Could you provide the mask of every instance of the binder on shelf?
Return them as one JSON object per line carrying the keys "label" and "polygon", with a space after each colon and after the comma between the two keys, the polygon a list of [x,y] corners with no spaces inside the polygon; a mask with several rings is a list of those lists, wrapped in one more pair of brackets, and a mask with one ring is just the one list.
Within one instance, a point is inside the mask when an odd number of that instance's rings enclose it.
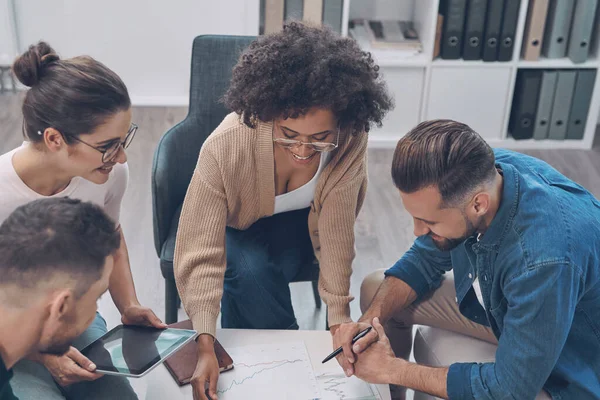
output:
{"label": "binder on shelf", "polygon": [[549,4],[549,0],[530,0],[522,48],[522,56],[524,60],[531,61],[538,61],[540,56],[546,20]]}
{"label": "binder on shelf", "polygon": [[541,84],[535,119],[535,123],[533,135],[533,139],[538,140],[542,140],[548,138],[549,127],[551,119],[551,116],[555,93],[558,75],[558,71],[543,71],[542,73]]}
{"label": "binder on shelf", "polygon": [[551,117],[551,122],[548,135],[549,139],[560,140],[564,140],[566,137],[568,121],[572,103],[577,72],[575,71],[565,70],[567,71],[559,71],[556,87],[555,96]]}
{"label": "binder on shelf", "polygon": [[506,0],[503,15],[502,27],[498,53],[498,61],[508,61],[512,60],[515,40],[515,36],[518,20],[521,0]]}
{"label": "binder on shelf", "polygon": [[434,47],[433,55],[433,59],[437,58],[440,54],[441,49],[442,35],[444,18],[442,14],[438,14],[437,19],[436,31]]}
{"label": "binder on shelf", "polygon": [[509,129],[513,138],[519,140],[533,138],[534,125],[541,81],[541,70],[523,70],[518,73],[511,115],[509,122]]}
{"label": "binder on shelf", "polygon": [[577,76],[569,118],[566,138],[578,140],[583,139],[587,119],[593,92],[596,75],[596,70],[581,70],[577,72]]}
{"label": "binder on shelf", "polygon": [[568,51],[568,57],[575,63],[582,63],[587,60],[589,52],[591,36],[593,29],[598,4],[598,0],[578,0],[575,6],[574,15],[569,38]]}
{"label": "binder on shelf", "polygon": [[552,0],[549,7],[543,44],[542,54],[548,58],[562,58],[566,56],[567,42],[573,14],[574,4],[574,0]]}
{"label": "binder on shelf", "polygon": [[304,0],[303,16],[303,20],[308,21],[315,23],[320,24],[322,23],[323,15],[323,0]]}
{"label": "binder on shelf", "polygon": [[477,60],[482,58],[482,49],[483,35],[486,17],[486,12],[488,5],[488,0],[469,0],[466,17],[465,27],[464,28],[465,32],[462,55],[464,60]]}
{"label": "binder on shelf", "polygon": [[488,62],[497,61],[498,57],[498,47],[502,25],[502,19],[505,0],[490,0],[488,7],[486,19],[482,60]]}
{"label": "binder on shelf", "polygon": [[467,0],[440,0],[440,10],[444,17],[443,41],[441,48],[441,59],[459,59],[461,55],[464,27],[464,23],[466,11]]}
{"label": "binder on shelf", "polygon": [[284,18],[286,21],[291,20],[302,20],[303,14],[304,0],[285,0],[285,5]]}
{"label": "binder on shelf", "polygon": [[263,35],[265,32],[265,13],[266,9],[265,0],[259,0],[259,35]]}
{"label": "binder on shelf", "polygon": [[284,0],[265,0],[265,14],[264,33],[267,34],[280,31],[283,27],[284,9]]}
{"label": "binder on shelf", "polygon": [[341,33],[342,29],[343,0],[323,0],[323,23],[330,26],[336,33]]}

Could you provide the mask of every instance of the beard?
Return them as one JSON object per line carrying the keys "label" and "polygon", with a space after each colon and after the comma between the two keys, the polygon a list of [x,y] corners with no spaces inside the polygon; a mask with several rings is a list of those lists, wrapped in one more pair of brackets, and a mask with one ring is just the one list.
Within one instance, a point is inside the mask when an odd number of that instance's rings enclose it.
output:
{"label": "beard", "polygon": [[446,252],[454,249],[476,233],[481,220],[477,221],[477,226],[470,221],[467,216],[463,212],[463,217],[465,222],[466,228],[466,233],[462,236],[458,238],[445,238],[439,241],[432,238],[433,243],[438,249],[438,250]]}
{"label": "beard", "polygon": [[62,340],[54,340],[45,348],[40,350],[40,353],[58,356],[62,356],[69,350],[71,346],[72,340],[60,339]]}
{"label": "beard", "polygon": [[[40,353],[45,354],[60,356],[64,355],[70,348],[74,339],[79,335],[76,330],[73,330],[68,328],[64,328],[59,330],[49,337],[49,339],[39,351]],[[63,321],[66,327],[71,327],[76,326],[76,317],[71,313],[71,314],[63,316]]]}

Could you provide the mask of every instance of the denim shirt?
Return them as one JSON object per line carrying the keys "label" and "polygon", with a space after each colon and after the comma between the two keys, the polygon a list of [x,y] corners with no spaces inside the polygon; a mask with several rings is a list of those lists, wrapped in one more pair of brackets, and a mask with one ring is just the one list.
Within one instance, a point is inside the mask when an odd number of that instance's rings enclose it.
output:
{"label": "denim shirt", "polygon": [[[568,179],[544,162],[531,157],[505,150],[495,150],[496,164],[503,172],[503,186],[501,204],[491,224],[479,242],[473,236],[450,252],[438,251],[429,236],[418,237],[412,247],[385,275],[400,278],[413,288],[419,297],[439,287],[444,272],[453,270],[459,309],[464,316],[478,323],[491,327],[499,342],[494,363],[456,363],[450,366],[447,381],[449,399],[534,399],[542,387],[555,399],[600,399],[600,202],[581,186]],[[481,307],[472,288],[472,282],[478,276],[485,307]]]}

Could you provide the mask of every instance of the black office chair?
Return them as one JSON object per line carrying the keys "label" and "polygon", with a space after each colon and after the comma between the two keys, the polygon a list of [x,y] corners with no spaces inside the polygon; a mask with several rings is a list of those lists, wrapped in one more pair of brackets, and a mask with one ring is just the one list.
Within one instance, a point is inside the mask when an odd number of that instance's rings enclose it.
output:
{"label": "black office chair", "polygon": [[[180,302],[175,283],[173,269],[173,261],[177,229],[183,201],[196,164],[200,149],[207,137],[222,121],[228,112],[220,101],[229,85],[232,70],[244,48],[256,38],[248,36],[223,36],[207,35],[194,38],[192,54],[189,111],[185,119],[165,133],[161,139],[155,152],[152,170],[152,195],[154,240],[156,252],[160,258],[161,271],[165,281],[165,321],[169,324],[177,321],[177,313]],[[301,269],[301,273],[293,281],[311,281],[317,310],[321,308],[321,301],[317,287],[319,266],[316,260],[312,265]]]}

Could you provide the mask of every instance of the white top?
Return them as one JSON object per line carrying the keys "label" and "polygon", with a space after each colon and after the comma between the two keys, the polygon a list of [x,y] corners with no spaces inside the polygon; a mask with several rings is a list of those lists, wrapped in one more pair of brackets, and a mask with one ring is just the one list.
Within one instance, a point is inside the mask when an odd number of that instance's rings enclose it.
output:
{"label": "white top", "polygon": [[483,298],[479,282],[478,277],[476,277],[473,282],[473,288],[477,297],[478,300],[482,307],[485,309]]}
{"label": "white top", "polygon": [[[485,309],[485,307],[481,290],[479,281],[478,276],[476,276],[472,284],[474,290],[477,298],[482,307]],[[479,241],[481,236],[482,235],[478,235],[477,237],[477,241]]]}
{"label": "white top", "polygon": [[[110,174],[107,182],[101,185],[93,183],[80,177],[75,177],[63,191],[51,196],[44,196],[34,191],[25,184],[16,173],[12,161],[13,156],[20,147],[0,156],[0,223],[6,219],[16,208],[32,201],[45,198],[68,197],[94,203],[100,206],[118,225],[119,223],[121,203],[128,183],[128,166],[124,164],[116,164]],[[27,141],[21,146],[28,146]]]}
{"label": "white top", "polygon": [[314,200],[314,195],[319,176],[329,160],[331,152],[321,153],[319,166],[317,171],[311,180],[302,186],[292,191],[275,197],[275,207],[274,214],[297,210],[310,207],[310,203]]}

